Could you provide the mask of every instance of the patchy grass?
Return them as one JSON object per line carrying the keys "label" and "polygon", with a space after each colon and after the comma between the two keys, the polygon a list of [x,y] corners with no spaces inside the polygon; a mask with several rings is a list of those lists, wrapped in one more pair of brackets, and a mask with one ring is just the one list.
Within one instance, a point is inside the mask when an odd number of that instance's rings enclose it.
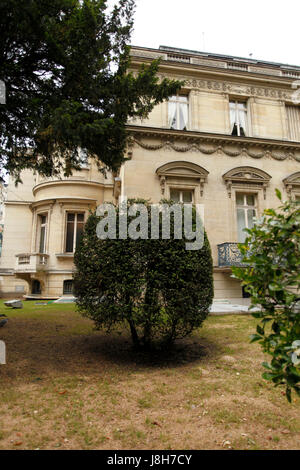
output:
{"label": "patchy grass", "polygon": [[[257,344],[250,345],[248,337],[255,330],[255,320],[247,316],[225,316],[209,317],[202,328],[189,338],[180,342],[168,353],[149,355],[133,352],[127,333],[110,335],[95,331],[91,322],[78,314],[73,304],[59,304],[37,305],[33,302],[25,302],[22,310],[9,310],[0,302],[0,313],[6,313],[9,318],[8,324],[0,330],[0,338],[7,343],[7,365],[0,365],[0,449],[223,449],[300,449],[300,399],[288,404],[283,392],[261,378],[264,357]],[[231,356],[226,361],[222,356]]]}

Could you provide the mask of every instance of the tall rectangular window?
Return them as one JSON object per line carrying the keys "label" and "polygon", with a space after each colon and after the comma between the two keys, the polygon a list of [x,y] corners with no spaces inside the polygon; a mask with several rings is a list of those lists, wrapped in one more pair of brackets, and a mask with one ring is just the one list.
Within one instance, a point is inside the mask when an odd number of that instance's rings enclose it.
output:
{"label": "tall rectangular window", "polygon": [[186,130],[188,126],[188,97],[184,95],[178,95],[169,97],[168,106],[168,117],[169,127],[172,129],[182,130]]}
{"label": "tall rectangular window", "polygon": [[286,106],[287,118],[288,121],[289,139],[293,141],[300,141],[300,107],[295,105],[294,106],[290,105],[292,106]]}
{"label": "tall rectangular window", "polygon": [[236,203],[237,217],[238,239],[239,244],[244,242],[248,234],[243,230],[246,228],[251,229],[254,225],[254,219],[257,215],[256,195],[250,194],[236,193]]}
{"label": "tall rectangular window", "polygon": [[84,223],[84,213],[73,213],[69,212],[67,213],[66,234],[66,252],[71,253],[75,252],[83,233]]}
{"label": "tall rectangular window", "polygon": [[46,251],[46,247],[47,227],[47,216],[45,215],[39,215],[39,220],[40,226],[39,233],[40,231],[39,244],[39,253],[45,253]]}
{"label": "tall rectangular window", "polygon": [[230,107],[230,117],[231,135],[240,136],[244,136],[248,135],[248,127],[247,108],[247,104],[243,102],[234,101],[230,101],[229,105]]}

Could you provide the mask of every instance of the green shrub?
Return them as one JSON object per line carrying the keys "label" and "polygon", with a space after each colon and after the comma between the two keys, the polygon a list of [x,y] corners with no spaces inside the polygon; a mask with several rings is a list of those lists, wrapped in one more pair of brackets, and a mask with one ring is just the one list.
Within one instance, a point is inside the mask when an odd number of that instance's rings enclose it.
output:
{"label": "green shrub", "polygon": [[[252,315],[261,321],[257,327],[257,333],[252,336],[252,342],[257,341],[262,345],[263,350],[272,356],[271,362],[262,364],[268,370],[262,375],[265,379],[273,381],[276,386],[284,384],[286,388],[286,396],[290,402],[292,389],[300,396],[300,304],[296,302],[300,300],[300,216],[299,203],[289,201],[282,203],[278,210],[272,209],[265,210],[263,216],[252,229],[247,230],[248,234],[245,244],[240,246],[244,262],[249,265],[245,268],[233,268],[234,277],[240,279],[248,292],[250,293],[253,307],[260,307],[260,311]],[[277,189],[277,195],[281,201],[281,195]]]}
{"label": "green shrub", "polygon": [[[174,240],[174,232],[171,227],[171,240],[161,239],[161,218],[159,224],[160,238],[156,240],[146,239],[133,240],[129,238],[118,239],[119,217],[117,217],[117,238],[102,240],[96,237],[96,229],[98,222],[103,219],[94,213],[88,219],[80,246],[75,255],[76,272],[74,278],[74,287],[78,306],[82,314],[92,319],[96,327],[110,330],[123,322],[129,326],[134,346],[149,348],[158,343],[166,345],[172,343],[175,339],[184,337],[200,326],[208,314],[213,295],[212,259],[209,243],[205,233],[203,249],[191,251],[186,250],[186,239]],[[128,225],[134,219],[128,216]],[[148,215],[151,207],[146,204]],[[195,222],[195,211],[193,211],[193,222]],[[171,218],[172,226],[175,221]]]}

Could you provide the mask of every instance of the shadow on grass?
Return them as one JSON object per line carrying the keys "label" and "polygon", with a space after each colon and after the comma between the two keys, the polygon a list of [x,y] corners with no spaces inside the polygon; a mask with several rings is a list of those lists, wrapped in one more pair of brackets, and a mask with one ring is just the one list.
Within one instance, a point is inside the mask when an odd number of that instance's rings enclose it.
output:
{"label": "shadow on grass", "polygon": [[185,364],[212,359],[220,353],[221,345],[197,333],[188,338],[176,342],[171,349],[164,351],[138,352],[133,349],[129,335],[125,332],[120,336],[115,333],[109,335],[103,332],[97,332],[89,329],[87,334],[72,334],[68,323],[49,322],[38,320],[26,320],[19,318],[12,318],[7,326],[1,330],[0,339],[6,342],[7,352],[7,364],[1,367],[0,373],[1,381],[32,380],[60,375],[70,375],[101,376],[116,372],[120,374],[146,367],[162,368],[175,367],[180,367]]}
{"label": "shadow on grass", "polygon": [[100,342],[94,339],[90,341],[88,347],[91,352],[112,363],[119,365],[130,366],[169,367],[179,367],[184,364],[214,357],[222,350],[221,345],[206,338],[195,334],[191,337],[176,341],[171,348],[160,350],[146,351],[140,350],[138,351],[133,348],[129,335],[118,336],[114,335],[108,336],[103,333]]}

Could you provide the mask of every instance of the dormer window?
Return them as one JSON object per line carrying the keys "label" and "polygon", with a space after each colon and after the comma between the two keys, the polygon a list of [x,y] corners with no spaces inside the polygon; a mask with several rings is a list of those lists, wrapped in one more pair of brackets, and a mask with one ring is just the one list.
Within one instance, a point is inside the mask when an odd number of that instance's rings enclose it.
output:
{"label": "dormer window", "polygon": [[230,101],[229,105],[230,107],[230,117],[231,135],[236,136],[244,136],[248,135],[247,109],[247,104],[243,102],[235,101]]}
{"label": "dormer window", "polygon": [[169,127],[172,129],[182,130],[186,130],[188,126],[188,96],[184,95],[178,95],[169,97],[168,106],[168,117]]}

